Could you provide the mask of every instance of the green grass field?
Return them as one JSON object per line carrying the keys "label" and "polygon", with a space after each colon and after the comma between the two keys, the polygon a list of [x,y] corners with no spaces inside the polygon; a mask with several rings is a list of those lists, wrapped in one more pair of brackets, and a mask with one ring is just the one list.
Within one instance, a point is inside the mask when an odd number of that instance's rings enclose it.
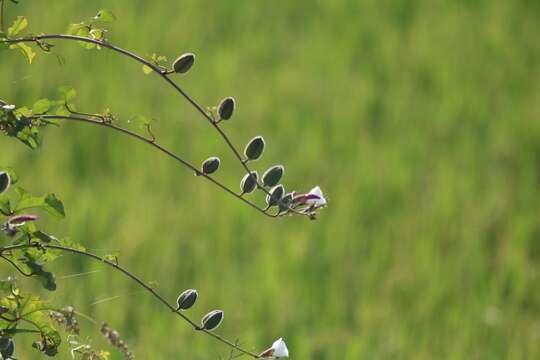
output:
{"label": "green grass field", "polygon": [[[0,137],[0,162],[15,167],[24,187],[36,193],[54,191],[65,203],[68,215],[64,221],[42,219],[39,226],[78,241],[101,254],[118,251],[121,263],[157,286],[171,301],[185,288],[198,288],[201,297],[192,313],[197,318],[215,307],[225,310],[225,320],[218,333],[239,339],[246,348],[257,352],[283,336],[294,359],[540,359],[540,27],[540,3],[533,1],[344,0],[330,1],[194,1],[95,0],[91,1],[27,1],[8,6],[9,22],[17,15],[28,16],[31,33],[65,32],[68,24],[86,19],[103,7],[112,10],[119,19],[110,26],[109,41],[147,56],[155,52],[173,58],[187,50],[198,55],[195,67],[179,81],[203,105],[213,105],[226,96],[234,96],[239,104],[236,116],[223,126],[240,148],[255,135],[264,135],[268,146],[263,159],[254,165],[259,172],[273,164],[284,164],[286,189],[305,191],[320,184],[330,201],[316,223],[299,217],[269,220],[143,144],[96,127],[72,124],[46,130],[44,146],[34,153],[12,139]],[[140,113],[158,119],[153,127],[158,139],[197,164],[216,153],[223,158],[219,178],[237,189],[242,173],[225,146],[203,119],[155,75],[144,76],[140,65],[107,51],[86,51],[74,43],[55,42],[68,63],[60,67],[53,56],[39,56],[31,67],[15,52],[3,52],[0,59],[0,97],[17,104],[30,104],[43,97],[54,97],[58,86],[70,85],[78,90],[78,108],[93,113],[108,107],[123,120]],[[42,295],[58,304],[72,304],[80,311],[119,330],[139,359],[216,359],[228,356],[228,349],[208,337],[197,334],[126,279],[94,262],[65,256],[53,265],[59,277],[57,292]],[[84,321],[84,332],[99,346],[109,349],[93,325]],[[20,360],[41,358],[28,344],[18,344]],[[3,278],[14,271],[1,263],[0,272]],[[83,277],[61,277],[96,270]],[[70,359],[66,346],[59,359]],[[111,349],[114,360],[122,357]]]}

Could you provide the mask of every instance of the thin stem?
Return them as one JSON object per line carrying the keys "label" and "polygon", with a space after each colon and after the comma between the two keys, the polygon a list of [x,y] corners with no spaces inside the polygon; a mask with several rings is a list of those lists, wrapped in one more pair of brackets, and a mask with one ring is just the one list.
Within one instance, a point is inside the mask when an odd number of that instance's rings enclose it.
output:
{"label": "thin stem", "polygon": [[0,255],[8,251],[16,250],[33,247],[57,250],[79,255],[85,256],[103,263],[111,267],[120,272],[135,282],[147,291],[154,297],[171,311],[178,315],[196,330],[201,331],[244,354],[248,355],[254,358],[259,358],[258,355],[248,350],[246,350],[226,339],[221,336],[201,328],[192,320],[181,312],[177,310],[177,308],[171,304],[161,295],[137,276],[117,263],[108,260],[95,254],[85,251],[60,245],[56,245],[39,243],[25,243],[27,244],[22,244],[0,247]]}
{"label": "thin stem", "polygon": [[54,119],[83,122],[112,129],[134,138],[147,144],[155,148],[159,151],[174,159],[197,174],[198,175],[203,177],[223,190],[267,216],[271,217],[273,216],[269,214],[252,202],[242,197],[222,183],[208,175],[203,173],[193,165],[175,153],[156,142],[154,138],[149,139],[137,133],[110,123],[78,115],[71,115],[67,116],[61,115],[35,115],[30,117],[30,119]]}
{"label": "thin stem", "polygon": [[[1,42],[9,43],[28,42],[34,42],[38,43],[42,40],[57,39],[78,41],[95,44],[119,53],[149,67],[169,84],[189,102],[216,130],[224,140],[243,168],[249,175],[252,171],[251,170],[227,135],[207,112],[189,95],[169,77],[170,73],[157,65],[132,52],[108,43],[107,41],[72,35],[60,34],[46,34],[31,37],[10,39],[2,40]],[[288,205],[289,212],[310,217],[310,214],[299,211]],[[270,195],[269,191],[257,181],[257,188],[264,192],[266,195]]]}
{"label": "thin stem", "polygon": [[34,275],[34,273],[26,273],[14,262],[10,259],[2,255],[0,255],[1,258],[8,262],[21,274],[26,277],[30,277]]}

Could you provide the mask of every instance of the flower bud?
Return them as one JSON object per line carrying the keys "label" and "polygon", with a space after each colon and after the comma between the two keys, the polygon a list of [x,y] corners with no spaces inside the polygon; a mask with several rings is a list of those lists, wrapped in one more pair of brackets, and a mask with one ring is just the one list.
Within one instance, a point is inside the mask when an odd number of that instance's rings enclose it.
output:
{"label": "flower bud", "polygon": [[195,55],[191,53],[187,53],[182,55],[175,60],[173,64],[173,69],[175,73],[183,73],[181,74],[188,72],[193,65],[195,61]]}
{"label": "flower bud", "polygon": [[250,140],[250,141],[246,146],[244,153],[248,160],[256,160],[260,158],[264,150],[265,146],[265,142],[262,136],[258,136]]}
{"label": "flower bud", "polygon": [[293,204],[294,194],[292,193],[288,193],[282,198],[278,205],[279,205],[279,212],[281,213],[287,211],[292,204]]}
{"label": "flower bud", "polygon": [[256,171],[252,171],[250,174],[246,174],[241,181],[240,186],[241,189],[244,194],[251,193],[256,189],[257,185],[258,178],[258,174]]}
{"label": "flower bud", "polygon": [[203,162],[202,167],[202,172],[207,175],[213,173],[217,171],[220,165],[220,159],[217,157],[210,157]]}
{"label": "flower bud", "polygon": [[215,310],[210,312],[203,317],[201,321],[202,328],[205,330],[210,331],[214,330],[218,327],[219,327],[223,320],[224,316],[224,315],[223,311],[219,310]]}
{"label": "flower bud", "polygon": [[0,172],[0,194],[4,193],[9,187],[11,183],[11,179],[8,173],[6,172]]}
{"label": "flower bud", "polygon": [[221,119],[225,120],[229,120],[232,116],[234,112],[236,105],[234,98],[230,97],[226,97],[228,98],[223,99],[218,106],[218,113]]}
{"label": "flower bud", "polygon": [[177,303],[178,309],[176,310],[186,310],[192,307],[195,303],[197,299],[198,295],[197,291],[193,289],[188,289],[181,293],[177,299]]}
{"label": "flower bud", "polygon": [[281,179],[284,173],[284,167],[280,165],[278,165],[270,168],[263,174],[262,179],[264,186],[268,186],[271,187],[277,185]]}
{"label": "flower bud", "polygon": [[266,201],[269,207],[274,206],[278,204],[283,197],[285,191],[284,187],[281,184],[274,187],[270,190],[268,195],[266,197]]}

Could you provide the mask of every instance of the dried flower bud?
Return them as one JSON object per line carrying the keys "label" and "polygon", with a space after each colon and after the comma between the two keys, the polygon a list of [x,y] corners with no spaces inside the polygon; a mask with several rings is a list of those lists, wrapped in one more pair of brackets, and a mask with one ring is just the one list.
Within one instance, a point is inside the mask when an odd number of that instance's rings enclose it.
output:
{"label": "dried flower bud", "polygon": [[202,167],[202,172],[207,175],[211,174],[217,171],[220,165],[220,159],[217,157],[210,157],[203,162]]}
{"label": "dried flower bud", "polygon": [[288,193],[283,197],[279,203],[279,212],[281,213],[287,211],[289,208],[293,203],[294,197],[294,193]]}
{"label": "dried flower bud", "polygon": [[234,112],[236,105],[234,98],[230,97],[226,97],[228,98],[223,99],[218,106],[218,113],[221,119],[225,120],[229,120],[232,116]]}
{"label": "dried flower bud", "polygon": [[256,189],[257,185],[258,178],[258,174],[256,171],[252,171],[250,174],[246,174],[242,179],[240,185],[240,187],[243,193],[246,194],[253,192]]}
{"label": "dried flower bud", "polygon": [[173,65],[173,69],[175,73],[184,73],[188,72],[193,65],[195,61],[195,55],[191,53],[187,53],[182,55],[174,61]]}
{"label": "dried flower bud", "polygon": [[177,299],[177,303],[178,309],[176,310],[186,310],[192,307],[195,303],[197,299],[198,295],[197,291],[193,289],[188,289],[181,293]]}
{"label": "dried flower bud", "polygon": [[11,179],[8,173],[6,172],[0,172],[0,194],[4,193],[9,187],[11,183]]}
{"label": "dried flower bud", "polygon": [[274,206],[278,204],[283,197],[285,191],[284,187],[281,184],[274,187],[270,190],[268,195],[266,197],[266,201],[269,207]]}
{"label": "dried flower bud", "polygon": [[8,226],[15,227],[21,226],[23,225],[28,221],[34,221],[38,219],[38,217],[34,215],[26,214],[21,214],[23,215],[19,215],[11,217],[8,221]]}
{"label": "dried flower bud", "polygon": [[224,315],[223,311],[219,310],[215,310],[210,312],[203,317],[201,321],[202,328],[205,330],[210,331],[214,330],[218,327],[219,327],[223,320],[224,316]]}
{"label": "dried flower bud", "polygon": [[284,168],[282,165],[278,165],[270,168],[263,174],[262,179],[264,186],[269,186],[269,187],[277,185],[281,179],[284,173]]}
{"label": "dried flower bud", "polygon": [[262,136],[258,136],[250,140],[250,141],[246,146],[244,153],[248,160],[256,160],[260,158],[264,150],[265,146],[265,142]]}

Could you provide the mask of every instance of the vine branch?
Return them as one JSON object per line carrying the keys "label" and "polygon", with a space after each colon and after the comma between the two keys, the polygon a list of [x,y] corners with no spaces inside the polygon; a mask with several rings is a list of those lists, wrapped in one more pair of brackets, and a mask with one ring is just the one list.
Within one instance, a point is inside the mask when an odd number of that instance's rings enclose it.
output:
{"label": "vine branch", "polygon": [[[177,84],[170,78],[170,72],[151,62],[133,52],[111,44],[105,40],[101,40],[80,36],[64,34],[45,34],[35,36],[0,40],[1,42],[8,43],[33,42],[40,45],[43,40],[64,40],[79,41],[94,44],[111,50],[134,60],[150,68],[179,93],[183,97],[207,120],[223,139],[247,174],[250,174],[252,171],[248,165],[223,129],[218,124],[203,108],[203,107],[188,94]],[[296,214],[303,215],[311,219],[310,214],[293,208],[287,204],[288,210]],[[257,179],[256,184],[258,189],[262,191],[267,195],[271,194]],[[258,208],[259,211],[266,213],[266,210]]]}
{"label": "vine branch", "polygon": [[[161,295],[137,276],[117,263],[113,262],[93,253],[65,246],[39,243],[29,243],[6,246],[7,247],[0,247],[0,256],[5,252],[29,248],[40,248],[56,250],[84,256],[103,263],[122,273],[143,288],[161,303],[171,311],[179,316],[190,325],[192,326],[194,330],[203,332],[245,355],[247,355],[257,359],[260,358],[257,354],[245,349],[221,336],[210,331],[203,329],[187,316],[171,304]],[[2,258],[6,259],[3,255]]]}

